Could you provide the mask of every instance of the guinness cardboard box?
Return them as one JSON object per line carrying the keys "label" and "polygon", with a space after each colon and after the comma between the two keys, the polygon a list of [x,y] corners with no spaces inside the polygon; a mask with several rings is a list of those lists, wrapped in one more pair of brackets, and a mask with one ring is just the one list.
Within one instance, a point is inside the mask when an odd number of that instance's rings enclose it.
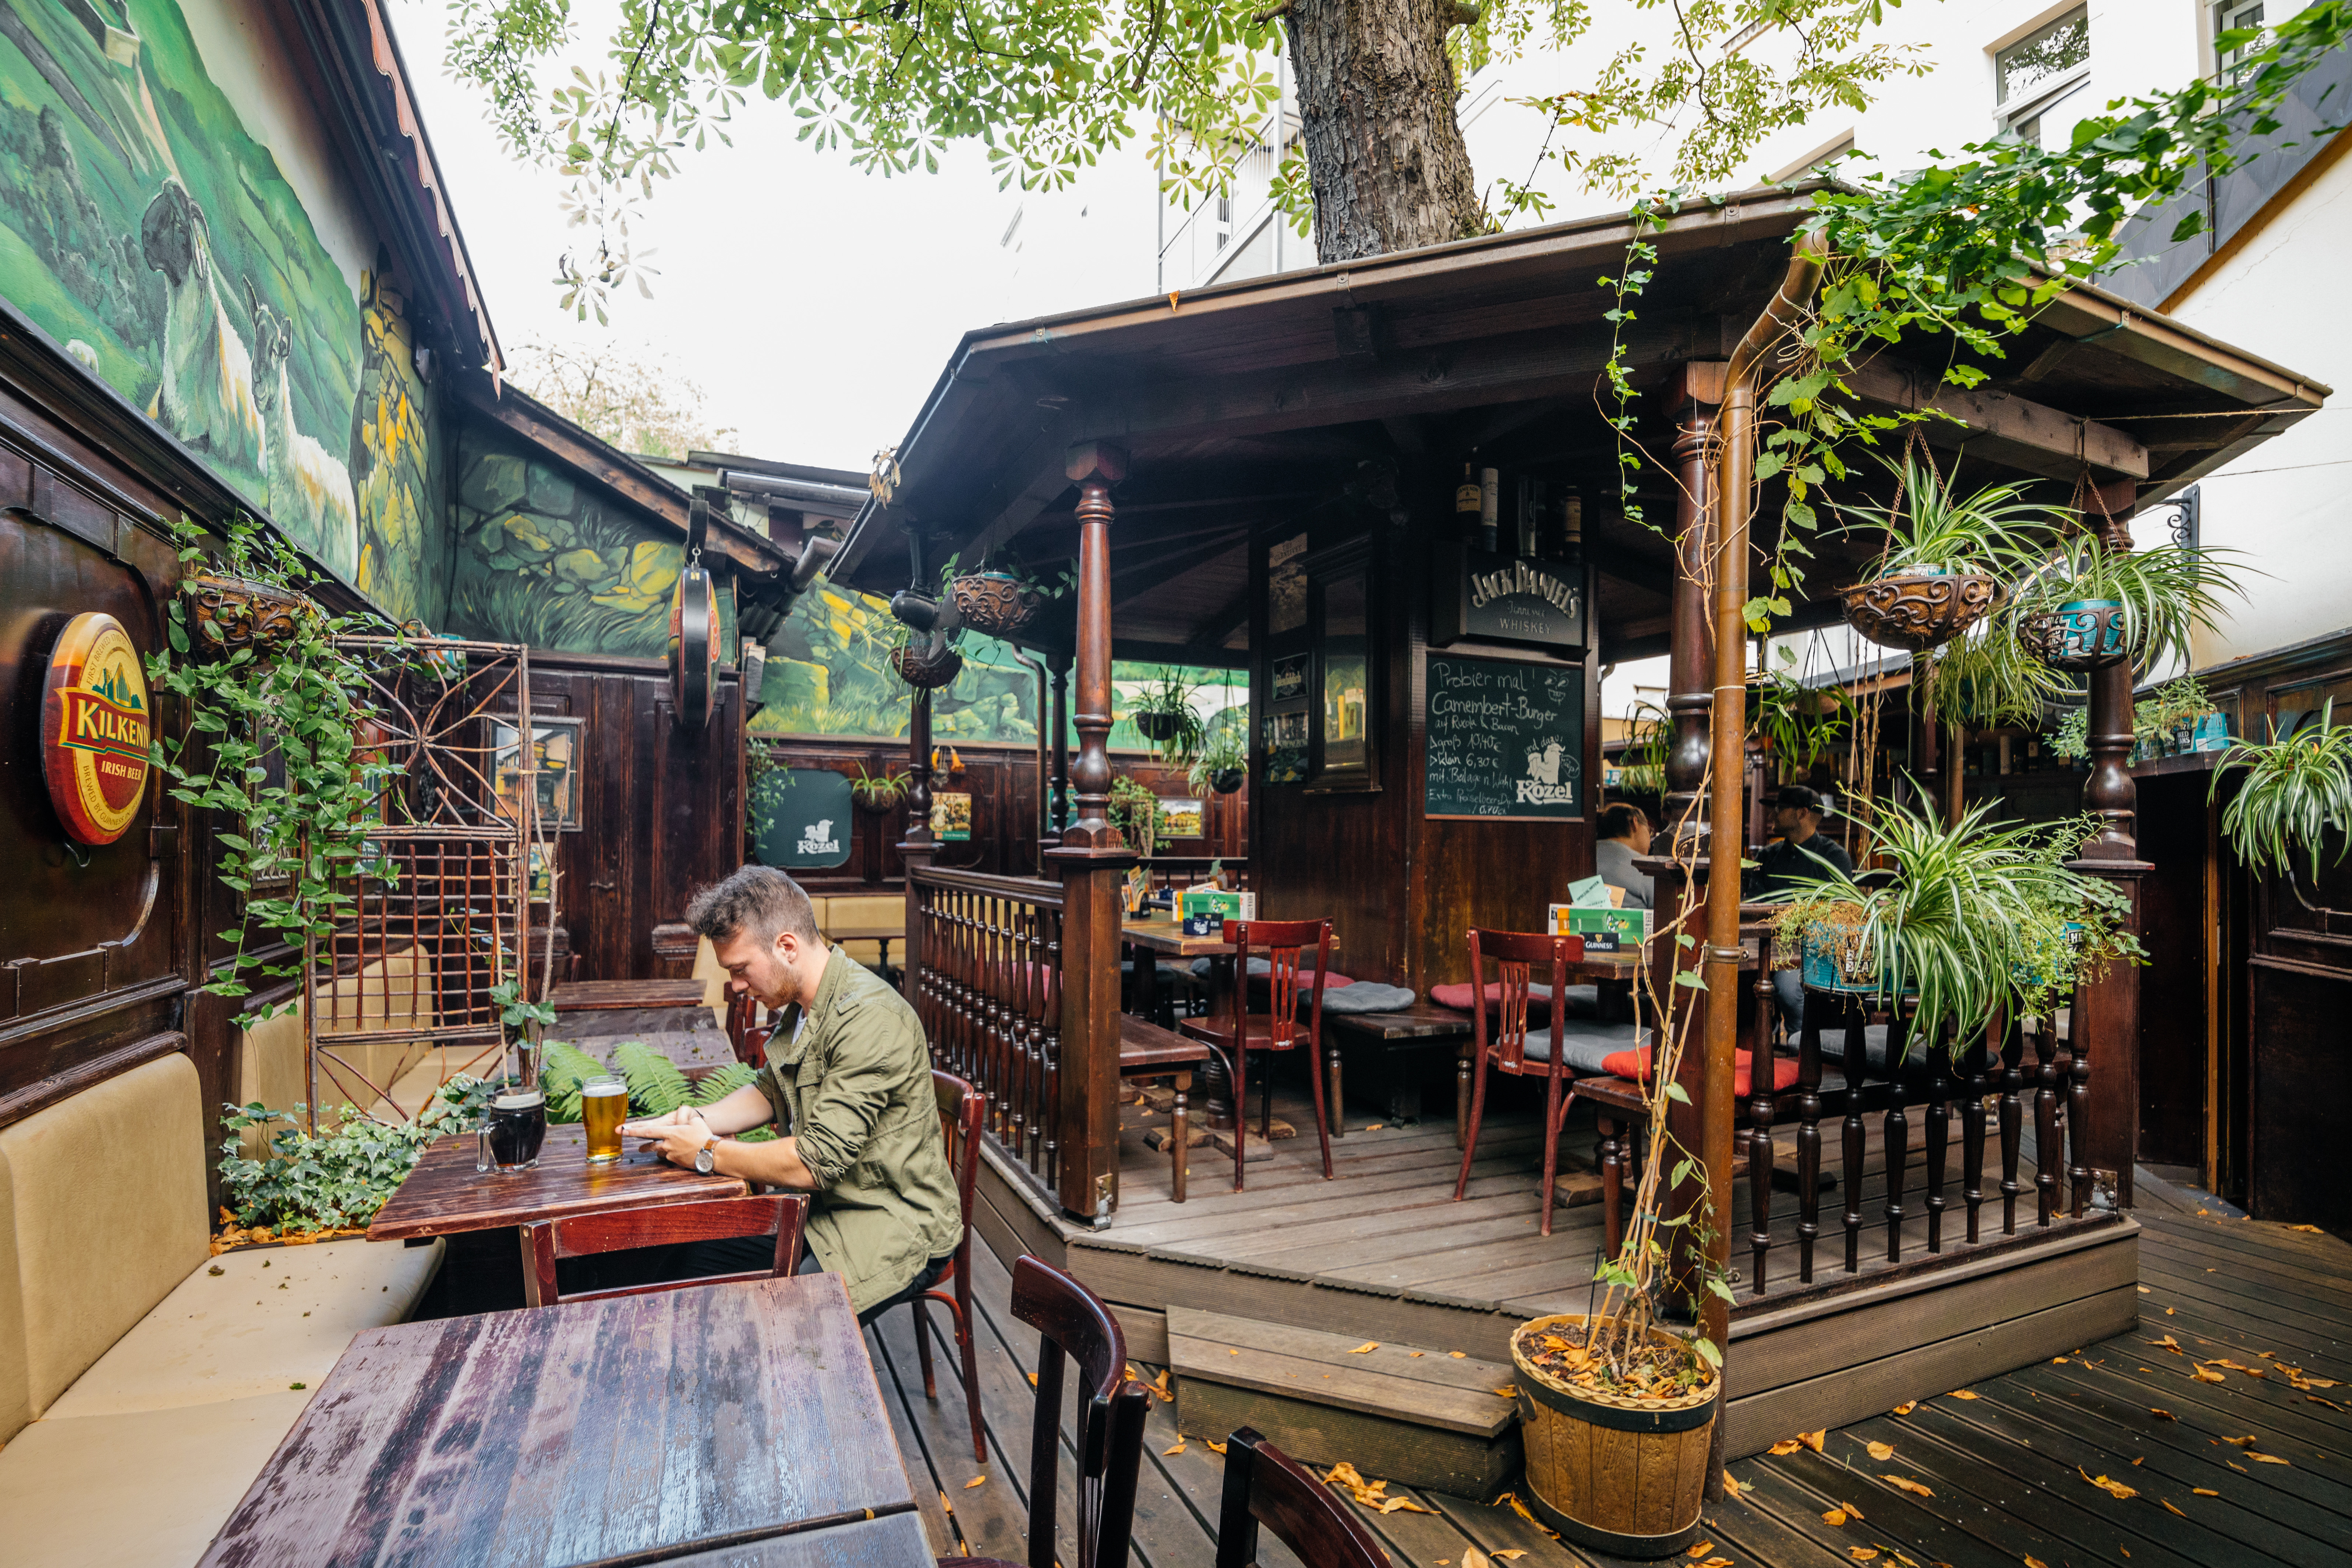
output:
{"label": "guinness cardboard box", "polygon": [[1182,933],[1189,936],[1220,936],[1224,920],[1248,921],[1255,918],[1256,900],[1255,893],[1240,891],[1206,890],[1181,892],[1178,898]]}
{"label": "guinness cardboard box", "polygon": [[1588,908],[1564,904],[1549,905],[1551,933],[1581,936],[1587,953],[1609,953],[1637,949],[1648,941],[1649,910],[1639,909]]}

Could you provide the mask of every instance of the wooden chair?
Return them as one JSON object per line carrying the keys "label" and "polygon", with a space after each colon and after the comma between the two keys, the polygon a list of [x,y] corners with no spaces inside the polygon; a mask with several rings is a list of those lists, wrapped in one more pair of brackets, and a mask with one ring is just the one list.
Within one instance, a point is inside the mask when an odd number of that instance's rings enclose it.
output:
{"label": "wooden chair", "polygon": [[530,1307],[552,1306],[559,1300],[557,1264],[560,1259],[665,1245],[775,1235],[772,1268],[651,1284],[577,1292],[568,1300],[586,1300],[790,1275],[798,1268],[808,1195],[795,1194],[749,1196],[644,1207],[533,1223],[520,1227],[526,1304]]}
{"label": "wooden chair", "polygon": [[1223,1458],[1223,1479],[1214,1568],[1249,1568],[1258,1561],[1258,1527],[1265,1523],[1307,1568],[1389,1568],[1389,1560],[1360,1521],[1326,1487],[1254,1429],[1245,1426],[1232,1433]]}
{"label": "wooden chair", "polygon": [[1528,1016],[1531,965],[1549,961],[1553,998],[1565,996],[1571,964],[1581,961],[1583,943],[1580,936],[1474,930],[1467,932],[1474,991],[1482,992],[1486,984],[1484,962],[1490,955],[1497,963],[1501,993],[1493,1037],[1489,1037],[1489,1008],[1473,1010],[1473,1046],[1476,1066],[1467,1131],[1454,1200],[1463,1201],[1480,1132],[1489,1067],[1517,1076],[1540,1071],[1547,1079],[1541,1235],[1551,1235],[1559,1134],[1570,1102],[1562,1089],[1573,1078],[1560,1046],[1564,1037],[1564,1009],[1555,1009],[1552,1023],[1529,1049]]}
{"label": "wooden chair", "polygon": [[[1207,1043],[1227,1068],[1233,1093],[1234,1191],[1244,1190],[1246,1106],[1246,1059],[1249,1050],[1286,1051],[1306,1045],[1310,1056],[1309,1076],[1325,1179],[1333,1178],[1321,1038],[1324,977],[1329,968],[1330,923],[1328,920],[1235,921],[1223,922],[1222,939],[1234,947],[1234,972],[1228,1015],[1181,1020],[1181,1032]],[[1254,949],[1264,948],[1269,962],[1269,1007],[1265,1014],[1250,1014],[1248,960]],[[1317,951],[1309,1022],[1303,1029],[1297,1018],[1303,952],[1311,942]],[[1262,1099],[1262,1137],[1270,1137],[1272,1089],[1270,1063]]]}
{"label": "wooden chair", "polygon": [[[1027,1568],[1126,1568],[1150,1392],[1126,1375],[1127,1352],[1120,1327],[1105,1304],[1083,1285],[1029,1255],[1017,1259],[1013,1275],[1012,1309],[1014,1318],[1041,1331],[1032,1443]],[[1058,1490],[1059,1425],[1065,1363],[1075,1359],[1079,1368],[1076,1500],[1076,1556],[1066,1560],[1057,1552],[1055,1519]],[[943,1568],[1013,1568],[993,1558],[940,1558]]]}
{"label": "wooden chair", "polygon": [[945,1139],[955,1172],[963,1224],[961,1235],[948,1268],[931,1289],[909,1303],[916,1321],[919,1357],[927,1398],[937,1401],[926,1300],[937,1300],[949,1310],[955,1328],[954,1342],[960,1353],[976,1459],[985,1464],[986,1453],[978,1385],[971,1292],[971,1212],[981,1133],[986,1113],[986,1102],[970,1082],[935,1068],[932,1075]]}

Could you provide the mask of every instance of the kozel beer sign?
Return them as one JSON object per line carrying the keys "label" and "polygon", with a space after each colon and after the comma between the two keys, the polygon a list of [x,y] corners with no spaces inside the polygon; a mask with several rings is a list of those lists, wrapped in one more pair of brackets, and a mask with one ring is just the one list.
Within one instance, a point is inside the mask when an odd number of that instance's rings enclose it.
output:
{"label": "kozel beer sign", "polygon": [[151,765],[151,701],[138,651],[120,621],[103,613],[83,613],[68,622],[49,661],[42,722],[43,762],[49,795],[73,840],[99,847],[119,840],[139,814]]}

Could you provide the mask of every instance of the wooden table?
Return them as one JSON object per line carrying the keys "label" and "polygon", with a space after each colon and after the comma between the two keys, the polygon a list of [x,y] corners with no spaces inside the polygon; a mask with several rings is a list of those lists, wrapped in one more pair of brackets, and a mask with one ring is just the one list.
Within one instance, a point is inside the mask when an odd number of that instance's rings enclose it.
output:
{"label": "wooden table", "polygon": [[549,999],[557,1014],[561,1038],[632,1035],[652,1031],[689,1030],[706,1023],[709,1016],[703,981],[692,979],[656,979],[653,980],[568,982],[555,985]]}
{"label": "wooden table", "polygon": [[[716,1285],[395,1326],[358,1334],[213,1542],[202,1565],[431,1563],[569,1568],[662,1561],[837,1564],[824,1543],[854,1543],[855,1560],[885,1568],[926,1568],[932,1559],[874,1370],[840,1276],[822,1274]],[[777,1540],[809,1536],[797,1549]]]}
{"label": "wooden table", "polygon": [[635,1139],[626,1140],[620,1162],[593,1168],[586,1163],[585,1131],[578,1123],[550,1126],[540,1163],[533,1171],[477,1173],[477,1138],[471,1133],[434,1141],[368,1228],[370,1241],[402,1240],[506,1227],[591,1213],[749,1194],[749,1184],[739,1178],[699,1174],[639,1150]]}

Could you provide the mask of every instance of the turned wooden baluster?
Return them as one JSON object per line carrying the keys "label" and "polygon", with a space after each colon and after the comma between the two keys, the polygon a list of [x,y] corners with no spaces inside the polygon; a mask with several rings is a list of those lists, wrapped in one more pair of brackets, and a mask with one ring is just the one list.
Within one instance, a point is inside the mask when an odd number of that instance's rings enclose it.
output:
{"label": "turned wooden baluster", "polygon": [[2003,1234],[2016,1234],[2018,1204],[2023,1190],[2020,1177],[2023,1110],[2023,1063],[2028,1020],[2019,1019],[2009,1023],[2002,1049],[2001,1095],[1999,1110],[2002,1147]]}
{"label": "turned wooden baluster", "polygon": [[1966,1207],[1966,1240],[1972,1245],[1980,1241],[1980,1209],[1984,1199],[1983,1178],[1986,1131],[1985,1098],[1989,1091],[1986,1067],[1991,1039],[2005,1027],[1998,1013],[1981,1034],[1972,1041],[1963,1068],[1962,1131],[1963,1197]]}
{"label": "turned wooden baluster", "polygon": [[1777,1035],[1776,992],[1771,977],[1771,937],[1769,930],[1759,934],[1758,976],[1755,985],[1755,1025],[1750,1048],[1751,1088],[1748,1140],[1751,1204],[1752,1295],[1761,1296],[1767,1293],[1767,1263],[1770,1244],[1770,1215],[1774,1158],[1771,1136],[1773,1122],[1774,1039]]}
{"label": "turned wooden baluster", "polygon": [[1890,1014],[1886,1037],[1885,1057],[1889,1092],[1883,1125],[1884,1163],[1887,1184],[1885,1209],[1888,1262],[1899,1261],[1901,1254],[1901,1226],[1906,1215],[1904,1199],[1907,1163],[1908,1121],[1906,1112],[1906,1095],[1905,1071],[1908,1055],[1910,1025],[1899,999]]}
{"label": "turned wooden baluster", "polygon": [[1066,910],[1053,910],[1048,917],[1045,975],[1046,989],[1043,1067],[1039,1086],[1041,1142],[1032,1153],[1031,1163],[1050,1189],[1059,1187],[1060,1094],[1060,1054],[1062,1047],[1063,1001],[1062,968],[1064,960],[1063,925]]}
{"label": "turned wooden baluster", "polygon": [[2036,1135],[2036,1184],[2038,1195],[2038,1223],[2045,1228],[2052,1223],[2057,1202],[2058,1172],[2065,1158],[2058,1130],[2057,1071],[2054,1026],[2050,1018],[2036,1019],[2035,1047],[2037,1065],[2034,1107]]}
{"label": "turned wooden baluster", "polygon": [[1822,1070],[1820,1005],[1808,994],[1799,1037],[1797,1175],[1799,1196],[1798,1242],[1801,1283],[1810,1284],[1813,1279],[1814,1250],[1819,1234],[1821,1147],[1820,1120],[1822,1107],[1820,1088]]}
{"label": "turned wooden baluster", "polygon": [[1958,1043],[1956,1035],[1949,1043],[1941,1037],[1929,1042],[1929,1073],[1927,1112],[1926,1190],[1925,1205],[1927,1217],[1927,1248],[1932,1255],[1943,1251],[1943,1223],[1947,1202],[1944,1193],[1949,1133],[1951,1085],[1947,1069],[1950,1047]]}
{"label": "turned wooden baluster", "polygon": [[2068,1142],[2073,1189],[2072,1214],[2078,1218],[2088,1213],[2094,1184],[2089,1144],[2092,1129],[2089,1107],[2090,1056],[2088,1042],[2081,1037],[2077,1010],[2070,1001],[2068,1007],[2070,1025],[2070,1061],[2067,1071],[2068,1086]]}
{"label": "turned wooden baluster", "polygon": [[1855,997],[1844,998],[1846,1029],[1843,1052],[1846,1105],[1842,1132],[1843,1220],[1845,1246],[1844,1268],[1849,1274],[1859,1273],[1859,1253],[1863,1220],[1861,1202],[1864,1160],[1865,1131],[1863,1111],[1864,1091],[1867,1075],[1866,1010]]}

